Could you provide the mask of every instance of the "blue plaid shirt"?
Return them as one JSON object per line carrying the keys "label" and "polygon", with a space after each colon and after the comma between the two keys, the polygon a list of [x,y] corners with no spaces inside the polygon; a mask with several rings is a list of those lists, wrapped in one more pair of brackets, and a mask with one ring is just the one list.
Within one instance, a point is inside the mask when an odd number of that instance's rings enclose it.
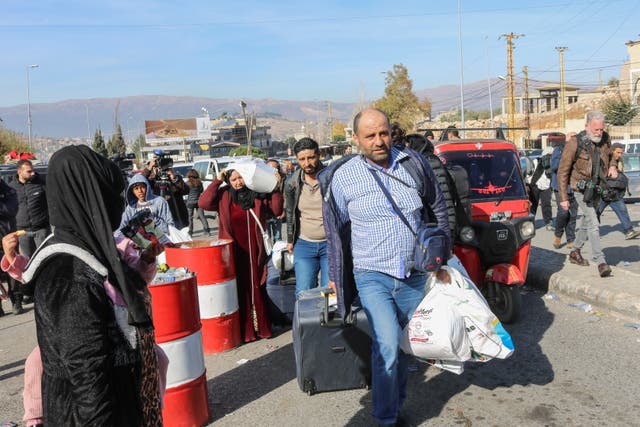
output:
{"label": "blue plaid shirt", "polygon": [[[422,202],[414,180],[402,165],[397,162],[408,155],[393,147],[390,154],[390,164],[388,169],[380,172],[384,169],[369,162],[362,156],[355,157],[338,169],[334,175],[331,184],[331,191],[336,204],[338,219],[342,225],[351,220],[351,246],[354,268],[378,271],[400,279],[409,277],[413,264],[413,252],[415,244],[415,236],[395,212],[368,168],[375,171],[415,231],[420,226]],[[391,174],[412,187],[410,188],[385,174]]]}

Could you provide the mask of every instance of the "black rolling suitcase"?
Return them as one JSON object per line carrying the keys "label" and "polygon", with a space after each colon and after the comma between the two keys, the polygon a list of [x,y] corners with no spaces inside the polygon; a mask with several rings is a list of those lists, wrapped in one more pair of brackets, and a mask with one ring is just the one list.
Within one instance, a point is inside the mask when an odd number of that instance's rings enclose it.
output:
{"label": "black rolling suitcase", "polygon": [[285,271],[284,266],[284,255],[282,253],[280,269],[276,268],[270,259],[267,264],[267,274],[266,289],[268,298],[267,302],[270,319],[276,325],[289,325],[292,323],[294,310],[296,281],[294,271]]}
{"label": "black rolling suitcase", "polygon": [[317,392],[365,388],[370,385],[371,373],[371,343],[369,323],[363,309],[354,307],[347,321],[343,322],[335,311],[330,309],[328,303],[328,288],[317,288],[303,293],[296,302],[293,323],[293,342],[298,383],[301,390],[311,395]]}

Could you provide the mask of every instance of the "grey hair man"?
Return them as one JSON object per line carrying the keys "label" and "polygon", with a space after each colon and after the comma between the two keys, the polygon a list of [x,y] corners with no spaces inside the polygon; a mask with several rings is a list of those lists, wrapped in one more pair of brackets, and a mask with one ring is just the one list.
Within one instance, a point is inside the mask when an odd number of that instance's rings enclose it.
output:
{"label": "grey hair man", "polygon": [[599,190],[609,176],[615,179],[618,175],[616,165],[611,156],[611,144],[609,135],[604,130],[605,116],[599,111],[592,111],[586,114],[585,129],[567,141],[564,148],[557,173],[560,202],[560,207],[565,210],[569,209],[570,203],[568,193],[568,187],[573,191],[579,208],[583,214],[581,222],[577,230],[576,237],[572,250],[569,255],[570,262],[582,266],[588,266],[589,262],[582,257],[581,250],[588,239],[590,243],[592,260],[597,263],[599,275],[604,278],[611,274],[611,269],[607,263],[601,245],[598,220],[596,210],[601,198]]}

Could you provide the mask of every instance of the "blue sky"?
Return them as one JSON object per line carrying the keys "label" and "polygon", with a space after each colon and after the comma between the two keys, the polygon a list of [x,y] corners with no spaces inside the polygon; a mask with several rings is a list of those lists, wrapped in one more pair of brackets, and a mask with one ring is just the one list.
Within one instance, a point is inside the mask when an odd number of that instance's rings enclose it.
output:
{"label": "blue sky", "polygon": [[[30,70],[31,103],[90,98],[149,94],[202,96],[216,98],[263,98],[349,102],[377,98],[384,93],[384,75],[396,62],[406,65],[417,89],[460,83],[460,64],[457,1],[324,1],[304,2],[282,1],[163,1],[141,0],[96,1],[2,0],[0,4],[0,106],[26,104],[26,65],[39,64],[39,68]],[[597,84],[599,69],[606,83],[610,76],[619,77],[619,66],[627,60],[626,40],[640,40],[640,0],[571,1],[567,0],[478,1],[461,0],[463,67],[465,84],[506,73],[506,42],[498,36],[511,32],[525,34],[515,41],[514,63],[517,76],[526,64],[531,80],[559,81],[559,61],[555,46],[566,46],[565,61],[567,83]]]}

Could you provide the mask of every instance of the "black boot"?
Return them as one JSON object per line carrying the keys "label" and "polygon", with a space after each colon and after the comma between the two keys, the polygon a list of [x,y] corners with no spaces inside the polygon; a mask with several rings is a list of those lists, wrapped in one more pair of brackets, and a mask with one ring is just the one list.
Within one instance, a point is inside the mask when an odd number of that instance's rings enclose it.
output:
{"label": "black boot", "polygon": [[24,308],[23,310],[22,304],[21,297],[20,300],[16,300],[13,304],[13,310],[12,310],[14,315],[18,315],[24,313]]}

